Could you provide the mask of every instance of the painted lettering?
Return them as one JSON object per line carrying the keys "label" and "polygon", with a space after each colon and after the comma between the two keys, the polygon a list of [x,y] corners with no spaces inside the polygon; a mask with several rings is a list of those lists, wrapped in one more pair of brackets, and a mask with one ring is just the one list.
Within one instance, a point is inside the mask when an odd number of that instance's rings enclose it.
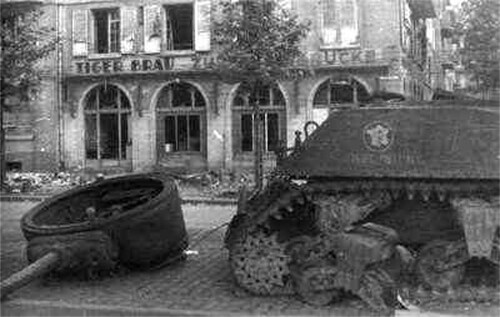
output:
{"label": "painted lettering", "polygon": [[354,50],[356,51],[352,51],[351,58],[352,61],[355,62],[362,62],[361,57],[361,55],[362,51],[360,50]]}
{"label": "painted lettering", "polygon": [[324,51],[324,61],[329,64],[335,64],[336,62],[336,51],[332,50],[328,50]]}
{"label": "painted lettering", "polygon": [[123,69],[123,63],[120,61],[113,61],[113,72],[121,72]]}
{"label": "painted lettering", "polygon": [[199,54],[194,54],[196,55],[192,56],[191,60],[193,61],[193,68],[198,68],[200,67],[201,55]]}
{"label": "painted lettering", "polygon": [[154,61],[153,70],[157,70],[159,71],[163,70],[163,65],[161,61],[162,60],[157,59]]}
{"label": "painted lettering", "polygon": [[141,70],[140,66],[141,66],[140,60],[132,60],[131,63],[131,70],[133,71],[137,71]]}
{"label": "painted lettering", "polygon": [[100,62],[93,62],[91,68],[92,68],[92,72],[94,73],[98,73],[100,72],[102,68],[101,67]]}
{"label": "painted lettering", "polygon": [[79,62],[75,63],[75,64],[77,68],[77,73],[83,73],[83,64],[85,63],[81,62]]}
{"label": "painted lettering", "polygon": [[147,71],[152,70],[152,68],[153,64],[152,64],[151,60],[143,60],[142,63],[142,69],[143,71]]}
{"label": "painted lettering", "polygon": [[342,64],[346,64],[349,60],[348,56],[350,55],[350,52],[346,51],[342,51],[338,53],[339,57],[339,59],[338,57],[340,63]]}
{"label": "painted lettering", "polygon": [[331,65],[347,65],[351,63],[369,63],[375,61],[376,55],[375,50],[345,49],[328,49],[323,51],[323,58],[322,62]]}
{"label": "painted lettering", "polygon": [[107,60],[108,61],[103,61],[102,64],[102,68],[105,73],[110,73],[111,71],[111,61]]}

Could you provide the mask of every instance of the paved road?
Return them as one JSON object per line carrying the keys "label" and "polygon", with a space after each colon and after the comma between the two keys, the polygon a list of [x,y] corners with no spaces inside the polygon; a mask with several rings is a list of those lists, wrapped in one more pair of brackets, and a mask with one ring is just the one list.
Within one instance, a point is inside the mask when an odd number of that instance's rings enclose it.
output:
{"label": "paved road", "polygon": [[[185,262],[154,271],[142,272],[126,272],[98,281],[58,280],[52,279],[38,280],[11,295],[1,306],[1,316],[193,316],[240,316],[257,315],[290,316],[364,316],[373,315],[360,300],[353,298],[336,305],[320,308],[311,307],[302,303],[295,296],[283,297],[263,297],[253,296],[236,287],[233,282],[227,264],[227,251],[221,246],[225,228],[211,232],[215,228],[228,221],[235,212],[235,206],[201,205],[183,205],[184,214],[191,242],[192,253]],[[19,218],[35,203],[23,202],[2,202],[0,215],[1,227],[1,279],[5,278],[23,267],[26,263],[24,252],[25,243],[19,227]],[[446,316],[442,314],[432,314],[428,312],[409,312],[397,311],[396,316]],[[495,316],[498,310],[492,310],[490,315]]]}

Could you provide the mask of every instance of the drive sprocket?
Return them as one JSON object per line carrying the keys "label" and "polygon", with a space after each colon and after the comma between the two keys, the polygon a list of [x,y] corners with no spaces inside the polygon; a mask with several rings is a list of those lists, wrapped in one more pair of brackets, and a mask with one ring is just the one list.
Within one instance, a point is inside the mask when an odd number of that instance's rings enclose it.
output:
{"label": "drive sprocket", "polygon": [[268,235],[261,231],[246,234],[244,238],[234,244],[230,251],[230,262],[235,279],[240,286],[253,293],[263,295],[272,295],[291,294],[294,292],[290,280],[290,276],[289,266],[290,258],[285,252],[285,244],[277,242],[277,234]]}

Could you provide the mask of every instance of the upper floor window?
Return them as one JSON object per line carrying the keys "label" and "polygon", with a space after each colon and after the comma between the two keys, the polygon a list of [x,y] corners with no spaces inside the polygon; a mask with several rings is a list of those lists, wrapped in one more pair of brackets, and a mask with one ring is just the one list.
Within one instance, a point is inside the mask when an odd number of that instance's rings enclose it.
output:
{"label": "upper floor window", "polygon": [[72,10],[72,48],[73,56],[87,56],[94,53],[101,54],[115,53],[132,54],[141,53],[156,54],[162,51],[210,51],[211,0],[180,0],[168,5],[150,4],[141,6],[133,5],[124,5],[119,8],[95,9],[76,8]]}
{"label": "upper floor window", "polygon": [[193,4],[189,3],[187,4],[178,4],[165,6],[166,18],[166,50],[193,50]]}
{"label": "upper floor window", "polygon": [[357,0],[322,0],[321,13],[320,17],[322,29],[322,45],[329,47],[350,47],[359,45],[358,13]]}
{"label": "upper floor window", "polygon": [[95,27],[94,25],[95,39],[95,47],[96,53],[102,54],[105,53],[111,53],[120,52],[120,13],[118,9],[106,9],[102,10],[93,10],[94,19]]}

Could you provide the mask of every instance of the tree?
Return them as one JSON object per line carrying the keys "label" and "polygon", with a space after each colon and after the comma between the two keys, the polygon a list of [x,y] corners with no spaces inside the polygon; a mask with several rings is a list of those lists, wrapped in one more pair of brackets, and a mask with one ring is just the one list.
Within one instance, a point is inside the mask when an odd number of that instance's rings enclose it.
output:
{"label": "tree", "polygon": [[[213,21],[212,29],[214,36],[216,60],[214,68],[216,72],[222,80],[241,83],[240,89],[249,94],[249,101],[253,108],[253,118],[260,118],[260,109],[257,94],[261,88],[275,84],[277,80],[289,79],[306,74],[307,69],[299,65],[303,55],[300,46],[300,42],[307,34],[309,26],[299,21],[297,16],[284,9],[274,0],[246,0],[236,1],[222,0],[219,6],[219,13]],[[262,141],[260,120],[254,119],[254,137],[256,141],[255,158],[255,181],[257,190],[262,189],[263,180],[262,161]]]}
{"label": "tree", "polygon": [[0,162],[1,166],[0,179],[0,187],[4,184],[6,170],[5,145],[5,134],[3,120],[4,111],[14,111],[19,104],[33,99],[36,95],[41,73],[39,62],[48,56],[56,47],[60,37],[55,36],[55,29],[39,24],[42,13],[39,9],[32,8],[21,12],[14,10],[3,9],[2,16],[2,25],[0,30],[1,40],[0,105]]}
{"label": "tree", "polygon": [[467,0],[462,3],[459,19],[454,27],[456,32],[463,40],[463,46],[460,52],[465,69],[470,72],[480,88],[486,89],[497,87],[499,83],[500,33],[500,2],[497,0]]}

